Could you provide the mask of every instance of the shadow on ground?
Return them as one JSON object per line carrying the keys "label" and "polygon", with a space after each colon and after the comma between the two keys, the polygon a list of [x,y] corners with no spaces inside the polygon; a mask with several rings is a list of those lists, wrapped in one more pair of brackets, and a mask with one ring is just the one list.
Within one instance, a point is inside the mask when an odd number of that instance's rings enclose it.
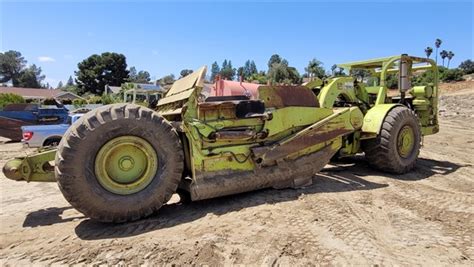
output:
{"label": "shadow on ground", "polygon": [[[343,192],[361,190],[370,190],[387,187],[387,183],[376,183],[360,178],[366,176],[380,176],[409,181],[414,181],[424,179],[436,174],[441,175],[447,175],[456,171],[460,168],[466,166],[455,164],[450,162],[427,159],[420,159],[417,167],[413,172],[402,175],[395,175],[384,173],[371,169],[363,157],[355,157],[348,160],[342,160],[327,166],[324,170],[313,178],[313,185],[302,189],[289,189],[279,190],[269,189],[189,203],[190,204],[176,203],[164,205],[157,214],[146,219],[134,222],[121,224],[110,224],[97,222],[89,219],[81,221],[75,229],[77,236],[84,240],[91,240],[126,237],[138,235],[148,232],[171,227],[196,220],[205,216],[210,213],[218,215],[241,210],[249,207],[295,200],[302,195],[330,192]],[[71,206],[64,208],[51,208],[30,213],[25,220],[23,226],[33,227],[71,221],[79,217],[63,219],[60,215]]]}
{"label": "shadow on ground", "polygon": [[364,176],[373,175],[408,181],[413,181],[422,180],[433,176],[434,175],[448,175],[453,173],[463,167],[473,167],[469,164],[459,164],[447,161],[441,161],[430,159],[420,158],[417,160],[417,164],[414,170],[404,174],[392,174],[376,170],[370,167],[368,163],[363,156],[353,156],[355,157],[344,158],[334,162],[332,168],[326,168],[322,171],[328,171],[334,173],[340,172],[347,173],[351,173],[357,176]]}
{"label": "shadow on ground", "polygon": [[23,223],[23,227],[34,227],[50,225],[71,221],[78,219],[84,218],[84,216],[80,216],[65,218],[61,217],[65,210],[74,209],[70,206],[66,207],[56,208],[58,207],[43,209],[29,213],[26,217]]}
{"label": "shadow on ground", "polygon": [[241,210],[246,208],[260,205],[277,203],[295,200],[304,194],[306,195],[327,192],[340,192],[360,190],[371,190],[389,186],[386,184],[382,184],[370,182],[353,175],[342,175],[325,172],[315,176],[313,180],[313,185],[302,189],[287,189],[281,190],[267,189],[230,196],[207,200],[204,200],[187,204],[179,203],[166,205],[161,208],[157,214],[149,218],[135,222],[120,224],[112,224],[102,223],[91,220],[84,220],[76,227],[75,231],[78,237],[85,240],[90,240],[125,237],[138,235],[148,232],[166,228],[193,221],[203,217],[210,213],[218,215]]}

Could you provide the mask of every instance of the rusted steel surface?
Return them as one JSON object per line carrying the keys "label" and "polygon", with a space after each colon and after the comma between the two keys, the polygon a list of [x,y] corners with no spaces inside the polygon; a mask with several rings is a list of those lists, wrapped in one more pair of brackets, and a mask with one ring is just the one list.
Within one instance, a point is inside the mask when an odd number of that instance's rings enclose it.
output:
{"label": "rusted steel surface", "polygon": [[269,166],[274,165],[277,160],[282,159],[293,153],[297,152],[320,143],[326,142],[335,138],[346,134],[352,132],[347,129],[333,129],[335,130],[327,131],[321,130],[313,132],[303,135],[297,136],[288,142],[281,144],[275,144],[265,147],[257,147],[252,149],[255,158],[262,158],[261,165],[264,166]]}
{"label": "rusted steel surface", "polygon": [[328,163],[330,159],[337,151],[330,144],[322,149],[311,154],[270,167],[259,168],[254,171],[243,171],[239,172],[227,170],[212,173],[196,171],[196,178],[191,184],[183,185],[191,194],[192,201],[246,192],[271,187],[280,189],[292,187],[296,188],[302,185],[301,181],[309,181],[313,175],[318,172]]}
{"label": "rusted steel surface", "polygon": [[282,108],[291,106],[308,107],[319,107],[319,103],[315,94],[310,90],[306,87],[302,86],[261,86],[259,89],[259,98],[264,101],[266,107]]}
{"label": "rusted steel surface", "polygon": [[205,121],[221,119],[236,119],[236,112],[235,112],[238,101],[228,101],[226,102],[204,102],[199,104],[198,111],[198,118]]}
{"label": "rusted steel surface", "polygon": [[254,130],[250,129],[246,129],[242,130],[221,130],[215,133],[211,138],[213,137],[217,140],[246,140],[251,139],[256,137],[256,133]]}

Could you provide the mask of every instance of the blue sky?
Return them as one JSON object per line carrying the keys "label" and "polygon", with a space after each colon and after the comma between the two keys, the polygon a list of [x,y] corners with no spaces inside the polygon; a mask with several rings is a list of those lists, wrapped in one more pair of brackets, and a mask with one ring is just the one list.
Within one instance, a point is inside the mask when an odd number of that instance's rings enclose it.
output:
{"label": "blue sky", "polygon": [[423,55],[425,46],[434,46],[434,38],[441,38],[443,42],[441,49],[452,50],[455,54],[450,66],[456,66],[463,60],[473,58],[473,1],[458,2],[454,1],[416,2],[407,1],[311,2],[268,1],[260,2],[190,2],[144,1],[140,2],[124,1],[76,1],[72,2],[16,1],[0,0],[1,51],[19,50],[30,64],[34,63],[41,67],[51,85],[55,87],[59,80],[65,81],[77,68],[77,63],[92,54],[108,51],[123,53],[127,58],[127,65],[149,71],[153,78],[159,78],[170,73],[178,74],[181,69],[187,68],[196,69],[204,64],[209,66],[215,61],[221,62],[225,59],[230,59],[235,67],[241,66],[248,59],[254,59],[259,69],[266,69],[267,60],[276,52],[286,59],[302,73],[309,60],[315,58],[322,61],[328,70],[332,64],[404,53]]}

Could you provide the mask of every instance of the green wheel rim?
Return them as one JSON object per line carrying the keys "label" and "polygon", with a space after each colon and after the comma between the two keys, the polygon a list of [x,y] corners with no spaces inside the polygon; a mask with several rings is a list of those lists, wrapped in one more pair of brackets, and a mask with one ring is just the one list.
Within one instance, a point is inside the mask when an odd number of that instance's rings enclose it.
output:
{"label": "green wheel rim", "polygon": [[397,142],[397,146],[399,155],[404,158],[408,158],[412,152],[415,146],[415,136],[414,131],[411,126],[405,125],[400,131],[398,135]]}
{"label": "green wheel rim", "polygon": [[144,139],[134,136],[122,136],[113,139],[104,144],[99,151],[95,160],[95,172],[98,182],[107,190],[113,193],[123,195],[133,194],[142,190],[151,183],[158,169],[158,159],[157,154],[153,147]]}

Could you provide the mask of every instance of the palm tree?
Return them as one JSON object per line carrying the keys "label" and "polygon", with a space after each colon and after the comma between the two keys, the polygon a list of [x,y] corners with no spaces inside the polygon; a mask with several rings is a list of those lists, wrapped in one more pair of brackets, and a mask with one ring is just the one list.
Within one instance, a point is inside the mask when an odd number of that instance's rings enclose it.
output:
{"label": "palm tree", "polygon": [[312,78],[317,77],[321,78],[322,77],[324,76],[324,68],[322,67],[323,63],[315,58],[310,61],[309,61],[308,65],[305,69],[305,70],[308,74],[308,76],[312,81]]}
{"label": "palm tree", "polygon": [[448,55],[448,52],[446,50],[442,50],[440,53],[440,55],[443,61],[442,60],[442,65],[444,68],[444,63],[445,59]]}
{"label": "palm tree", "polygon": [[449,70],[450,60],[456,55],[451,51],[449,51],[447,54],[448,62],[447,67]]}
{"label": "palm tree", "polygon": [[424,50],[427,57],[428,58],[429,58],[433,51],[433,48],[431,47],[426,47],[425,50]]}
{"label": "palm tree", "polygon": [[438,49],[442,43],[442,40],[438,38],[435,40],[436,54],[436,65],[437,63]]}

